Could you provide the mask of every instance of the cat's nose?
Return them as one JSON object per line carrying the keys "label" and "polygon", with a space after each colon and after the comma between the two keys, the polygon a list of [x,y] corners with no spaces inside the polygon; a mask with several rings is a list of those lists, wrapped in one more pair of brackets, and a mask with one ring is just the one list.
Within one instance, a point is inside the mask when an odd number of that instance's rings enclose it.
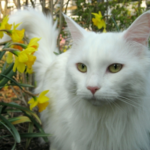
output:
{"label": "cat's nose", "polygon": [[94,95],[97,90],[99,90],[99,87],[94,87],[88,86],[87,89],[91,91],[93,95]]}

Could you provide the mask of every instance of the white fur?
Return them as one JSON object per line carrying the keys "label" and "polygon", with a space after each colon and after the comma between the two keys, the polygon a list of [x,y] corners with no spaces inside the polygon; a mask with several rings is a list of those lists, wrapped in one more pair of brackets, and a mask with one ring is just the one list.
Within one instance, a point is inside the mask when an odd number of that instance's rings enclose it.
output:
{"label": "white fur", "polygon": [[[68,51],[56,57],[53,53],[53,51],[57,51],[56,42],[57,32],[55,28],[57,24],[53,25],[50,17],[46,18],[42,13],[32,10],[27,10],[14,15],[11,20],[15,18],[17,22],[22,22],[22,28],[25,28],[30,37],[41,37],[39,50],[36,52],[37,60],[34,65],[34,68],[38,85],[34,92],[38,93],[44,90],[51,90],[48,94],[50,101],[48,108],[41,113],[41,118],[45,132],[53,135],[49,138],[51,142],[51,146],[55,149],[60,150],[150,150],[150,140],[149,136],[150,128],[150,54],[147,47],[147,41],[150,31],[150,11],[142,15],[128,30],[118,33],[105,33],[99,34],[92,32],[87,32],[66,16],[65,17],[69,27],[74,43],[73,47]],[[122,70],[117,73],[109,73],[107,67],[114,63],[124,64]],[[76,66],[76,63],[84,63],[88,68],[87,73],[83,73],[79,72]],[[92,100],[93,95],[87,88],[87,86],[97,86],[100,88],[95,94],[96,101]]]}

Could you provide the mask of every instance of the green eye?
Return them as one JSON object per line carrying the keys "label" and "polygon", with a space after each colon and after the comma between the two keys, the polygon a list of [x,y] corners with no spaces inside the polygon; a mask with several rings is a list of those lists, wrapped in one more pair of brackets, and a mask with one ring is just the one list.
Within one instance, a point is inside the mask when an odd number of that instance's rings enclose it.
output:
{"label": "green eye", "polygon": [[113,64],[108,67],[109,72],[114,73],[115,73],[119,72],[122,68],[122,64]]}
{"label": "green eye", "polygon": [[77,67],[79,71],[84,73],[87,72],[87,68],[86,65],[85,65],[81,63],[77,63]]}

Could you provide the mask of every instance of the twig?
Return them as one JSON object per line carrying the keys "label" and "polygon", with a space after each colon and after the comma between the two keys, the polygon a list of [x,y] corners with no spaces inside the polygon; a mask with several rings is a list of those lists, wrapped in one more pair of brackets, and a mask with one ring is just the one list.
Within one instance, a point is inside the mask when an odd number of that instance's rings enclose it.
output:
{"label": "twig", "polygon": [[34,9],[35,7],[35,2],[34,4],[33,0],[30,0],[30,1],[32,5]]}
{"label": "twig", "polygon": [[22,90],[29,95],[34,97],[38,96],[38,94],[34,94],[24,89]]}
{"label": "twig", "polygon": [[26,106],[28,106],[26,101],[23,99],[24,97],[21,98],[19,95],[20,94],[17,94],[16,90],[12,87],[14,86],[10,86],[13,91],[18,98],[19,100],[23,101]]}
{"label": "twig", "polygon": [[17,8],[18,6],[16,0],[13,0],[13,4],[14,3]]}
{"label": "twig", "polygon": [[8,40],[10,41],[1,42],[0,45],[4,45],[5,44],[12,41],[13,40]]}
{"label": "twig", "polygon": [[4,15],[4,9],[3,11],[1,1],[3,0],[0,0],[0,9],[2,14]]}
{"label": "twig", "polygon": [[68,6],[70,0],[68,0],[66,4],[65,13],[66,15]]}
{"label": "twig", "polygon": [[[62,13],[64,0],[61,0],[61,2],[59,14],[59,33],[57,43],[59,48],[59,45],[60,41],[59,40],[61,39],[59,39],[62,26],[63,23],[62,18]],[[61,54],[60,47],[59,49],[59,50]]]}
{"label": "twig", "polygon": [[28,106],[27,102],[24,97],[22,93],[22,91],[23,90],[19,89],[20,91],[21,97],[22,95],[22,100],[26,106]]}
{"label": "twig", "polygon": [[18,49],[10,48],[5,48],[0,51],[18,51]]}
{"label": "twig", "polygon": [[17,0],[18,5],[17,6],[18,9],[22,8],[21,7],[20,0]]}
{"label": "twig", "polygon": [[54,8],[53,4],[53,0],[49,0],[49,7],[51,14],[52,18],[53,16],[53,6]]}
{"label": "twig", "polygon": [[[53,6],[53,7],[57,4],[59,0],[56,0]],[[54,0],[52,0],[52,1],[53,1]]]}

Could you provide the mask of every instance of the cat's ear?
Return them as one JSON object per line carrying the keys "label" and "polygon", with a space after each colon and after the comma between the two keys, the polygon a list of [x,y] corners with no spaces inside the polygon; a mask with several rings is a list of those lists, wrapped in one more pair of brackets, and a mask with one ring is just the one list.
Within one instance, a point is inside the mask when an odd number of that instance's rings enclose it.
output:
{"label": "cat's ear", "polygon": [[66,22],[67,22],[68,27],[72,37],[73,41],[73,43],[77,43],[76,44],[84,37],[85,30],[80,26],[72,19],[64,14],[63,15],[64,17]]}
{"label": "cat's ear", "polygon": [[148,11],[146,12],[137,18],[132,24],[125,32],[124,37],[127,41],[134,41],[146,46],[147,46],[148,42],[148,40],[150,33],[150,11]]}

